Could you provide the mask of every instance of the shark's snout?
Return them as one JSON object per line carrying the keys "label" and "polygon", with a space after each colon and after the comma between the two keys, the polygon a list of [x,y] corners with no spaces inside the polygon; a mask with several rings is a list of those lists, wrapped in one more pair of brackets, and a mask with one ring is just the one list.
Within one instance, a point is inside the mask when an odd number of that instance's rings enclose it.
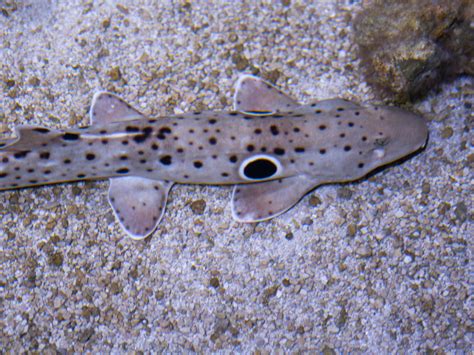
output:
{"label": "shark's snout", "polygon": [[375,140],[375,144],[381,145],[374,152],[380,156],[386,163],[391,162],[410,154],[424,147],[427,141],[428,135],[428,130],[426,121],[423,117],[403,109],[395,107],[384,106],[376,108],[376,115],[380,124],[380,129],[378,133],[381,137]]}

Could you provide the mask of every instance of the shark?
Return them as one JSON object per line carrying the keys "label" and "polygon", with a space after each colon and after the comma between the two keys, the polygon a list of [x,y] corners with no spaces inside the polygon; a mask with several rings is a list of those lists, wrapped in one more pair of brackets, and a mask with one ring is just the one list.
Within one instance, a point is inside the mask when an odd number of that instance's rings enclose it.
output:
{"label": "shark", "polygon": [[361,105],[340,98],[330,99],[301,104],[265,80],[251,75],[242,75],[236,83],[233,110],[193,112],[150,119],[117,96],[108,92],[95,93],[90,109],[90,126],[64,130],[28,125],[16,126],[14,137],[0,141],[0,191],[81,180],[109,179],[108,200],[119,223],[127,235],[134,239],[142,239],[152,234],[162,219],[170,189],[175,184],[204,184],[233,185],[231,208],[233,218],[240,222],[253,223],[276,217],[291,208],[307,193],[323,184],[348,182],[361,179],[376,169],[401,159],[424,148],[428,137],[427,123],[423,117],[398,107],[377,105]]}

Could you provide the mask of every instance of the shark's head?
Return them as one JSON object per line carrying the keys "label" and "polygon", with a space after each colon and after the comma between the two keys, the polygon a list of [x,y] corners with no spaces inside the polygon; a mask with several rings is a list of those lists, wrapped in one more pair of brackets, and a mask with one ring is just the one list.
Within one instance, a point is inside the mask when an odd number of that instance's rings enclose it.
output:
{"label": "shark's head", "polygon": [[367,109],[372,113],[371,127],[372,135],[369,140],[372,144],[372,148],[366,153],[372,156],[366,160],[372,162],[373,167],[381,166],[393,162],[421,149],[425,146],[428,136],[428,129],[424,118],[406,110],[395,107],[383,106],[380,106]]}

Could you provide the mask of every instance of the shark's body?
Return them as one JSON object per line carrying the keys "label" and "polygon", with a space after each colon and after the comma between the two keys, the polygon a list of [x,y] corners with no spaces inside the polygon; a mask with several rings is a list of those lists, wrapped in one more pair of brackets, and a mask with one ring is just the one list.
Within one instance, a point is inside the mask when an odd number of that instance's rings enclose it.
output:
{"label": "shark's body", "polygon": [[427,138],[427,129],[423,118],[394,107],[363,107],[341,99],[326,100],[303,106],[260,79],[244,75],[237,85],[233,112],[197,112],[155,119],[148,119],[113,94],[101,93],[95,96],[91,109],[91,126],[83,129],[53,130],[40,127],[22,126],[17,129],[17,138],[3,141],[0,151],[0,190],[78,180],[110,178],[109,200],[123,228],[133,238],[143,238],[152,233],[163,215],[169,190],[174,183],[217,184],[235,184],[232,209],[234,218],[245,223],[268,219],[282,213],[295,204],[305,193],[323,183],[351,181],[362,177],[374,169],[403,157],[423,147]]}

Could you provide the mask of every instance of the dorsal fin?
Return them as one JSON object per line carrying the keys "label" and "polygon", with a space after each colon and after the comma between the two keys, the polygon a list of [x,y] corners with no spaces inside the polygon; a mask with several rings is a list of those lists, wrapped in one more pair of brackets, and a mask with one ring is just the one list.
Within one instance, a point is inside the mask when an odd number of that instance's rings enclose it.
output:
{"label": "dorsal fin", "polygon": [[128,121],[146,117],[141,113],[116,95],[106,92],[100,92],[95,94],[90,109],[90,116],[91,124],[105,124],[115,122]]}
{"label": "dorsal fin", "polygon": [[299,104],[294,100],[274,87],[273,85],[257,77],[245,74],[240,77],[236,84],[234,99],[234,110],[245,113],[254,114],[281,112],[287,112],[295,109]]}

